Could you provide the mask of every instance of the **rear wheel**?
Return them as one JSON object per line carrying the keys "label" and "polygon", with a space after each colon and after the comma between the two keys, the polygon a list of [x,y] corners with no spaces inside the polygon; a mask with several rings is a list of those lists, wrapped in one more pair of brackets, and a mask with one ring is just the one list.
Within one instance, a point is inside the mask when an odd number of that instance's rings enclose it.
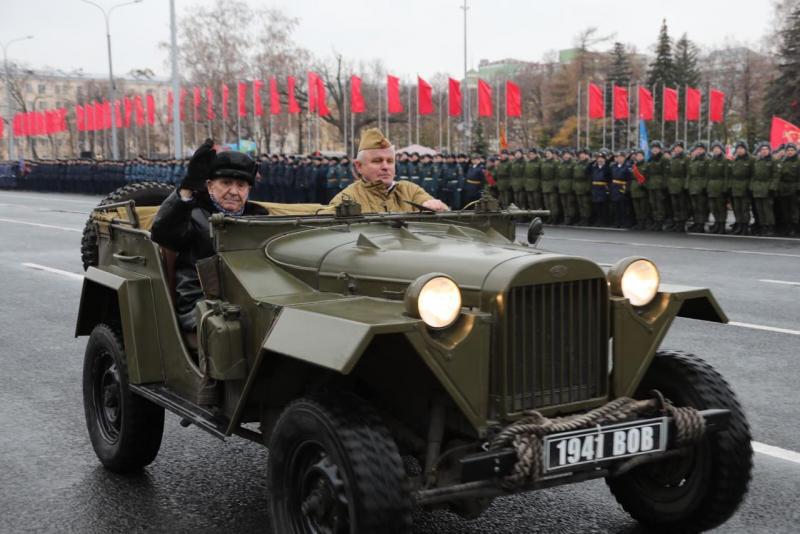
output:
{"label": "rear wheel", "polygon": [[103,465],[111,471],[120,472],[135,471],[151,463],[157,455],[162,438],[164,422],[164,409],[130,391],[125,353],[119,334],[108,325],[99,324],[92,331],[86,349],[83,373],[83,396],[86,422],[91,442],[96,454]]}
{"label": "rear wheel", "polygon": [[268,485],[270,492],[271,518],[275,532],[328,534],[373,532],[390,533],[411,532],[412,503],[402,461],[394,441],[378,416],[360,400],[348,395],[330,395],[296,400],[285,409],[275,426],[269,445]]}
{"label": "rear wheel", "polygon": [[616,499],[631,516],[655,530],[666,532],[697,532],[707,530],[722,524],[733,515],[747,492],[752,466],[752,451],[750,430],[741,406],[727,383],[711,366],[692,354],[665,351],[657,353],[637,392],[637,397],[644,398],[650,390],[658,389],[677,406],[690,406],[698,409],[723,408],[731,411],[730,427],[725,431],[708,434],[684,455],[673,459],[641,466],[621,476],[607,479],[607,483]]}

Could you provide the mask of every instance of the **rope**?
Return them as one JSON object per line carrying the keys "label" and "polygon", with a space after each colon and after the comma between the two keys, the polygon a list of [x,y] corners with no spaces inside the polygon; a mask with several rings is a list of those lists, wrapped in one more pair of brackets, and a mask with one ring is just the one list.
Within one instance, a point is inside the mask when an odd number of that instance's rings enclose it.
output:
{"label": "rope", "polygon": [[676,407],[664,399],[660,392],[654,392],[655,397],[647,400],[637,400],[627,397],[621,397],[589,412],[565,417],[547,418],[536,411],[529,411],[528,415],[500,431],[489,443],[489,450],[511,446],[517,453],[517,461],[511,474],[501,482],[501,486],[510,489],[538,480],[544,472],[544,458],[543,439],[546,435],[594,427],[598,425],[626,422],[638,416],[649,415],[661,410],[673,418],[676,429],[675,445],[680,448],[693,443],[701,438],[705,430],[705,421],[696,409],[689,407]]}

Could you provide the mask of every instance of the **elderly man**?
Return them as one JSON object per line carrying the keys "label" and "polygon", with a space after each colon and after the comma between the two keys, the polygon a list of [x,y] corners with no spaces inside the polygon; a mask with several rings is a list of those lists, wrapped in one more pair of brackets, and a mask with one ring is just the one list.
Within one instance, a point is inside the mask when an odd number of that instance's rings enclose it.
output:
{"label": "elderly man", "polygon": [[196,268],[197,261],[212,256],[214,251],[209,231],[209,217],[214,213],[223,213],[230,216],[255,215],[268,214],[264,208],[247,200],[255,179],[256,163],[244,153],[228,151],[217,154],[211,139],[207,139],[190,160],[187,174],[176,191],[170,194],[160,207],[154,219],[151,230],[151,237],[154,242],[177,252],[176,265],[176,305],[180,327],[187,332],[194,332],[196,326],[195,305],[203,296]]}
{"label": "elderly man", "polygon": [[362,132],[357,158],[354,161],[354,172],[358,178],[331,200],[330,205],[334,206],[340,204],[345,198],[349,198],[360,204],[364,213],[416,211],[409,201],[435,211],[449,211],[448,206],[430,195],[419,186],[409,181],[395,181],[395,149],[378,128],[371,128]]}

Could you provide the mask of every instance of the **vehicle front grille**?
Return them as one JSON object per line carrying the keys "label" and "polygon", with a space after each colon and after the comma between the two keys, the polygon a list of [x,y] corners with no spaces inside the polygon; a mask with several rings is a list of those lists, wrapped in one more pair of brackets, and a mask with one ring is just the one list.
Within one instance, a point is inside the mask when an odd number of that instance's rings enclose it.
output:
{"label": "vehicle front grille", "polygon": [[608,322],[609,308],[606,279],[599,278],[548,284],[513,287],[507,293],[505,305],[501,307],[494,337],[491,386],[491,416],[498,417],[526,410],[581,401],[606,395],[608,387]]}

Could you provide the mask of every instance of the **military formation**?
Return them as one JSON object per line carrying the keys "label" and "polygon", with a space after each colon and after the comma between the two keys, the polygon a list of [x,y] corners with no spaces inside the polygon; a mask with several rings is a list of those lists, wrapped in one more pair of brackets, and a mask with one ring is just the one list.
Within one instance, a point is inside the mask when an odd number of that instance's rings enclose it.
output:
{"label": "military formation", "polygon": [[[652,141],[647,154],[642,150],[610,152],[551,148],[504,150],[487,158],[479,154],[449,153],[424,154],[399,152],[396,157],[396,179],[412,181],[453,209],[469,208],[487,189],[499,198],[503,206],[549,210],[549,224],[627,228],[655,231],[729,233],[739,235],[800,236],[800,162],[795,144],[785,144],[772,151],[768,143],[760,143],[751,155],[745,141],[736,142],[730,155],[721,142],[699,142],[688,148],[680,140],[667,149],[658,141]],[[148,160],[142,158],[126,161],[61,160],[0,163],[0,187],[33,190],[104,194],[124,185],[148,180],[178,185],[186,174],[187,160]],[[355,180],[352,163],[346,156],[273,154],[259,157],[259,174],[250,198],[285,203],[327,203]],[[731,226],[727,226],[729,207],[734,217]]]}

